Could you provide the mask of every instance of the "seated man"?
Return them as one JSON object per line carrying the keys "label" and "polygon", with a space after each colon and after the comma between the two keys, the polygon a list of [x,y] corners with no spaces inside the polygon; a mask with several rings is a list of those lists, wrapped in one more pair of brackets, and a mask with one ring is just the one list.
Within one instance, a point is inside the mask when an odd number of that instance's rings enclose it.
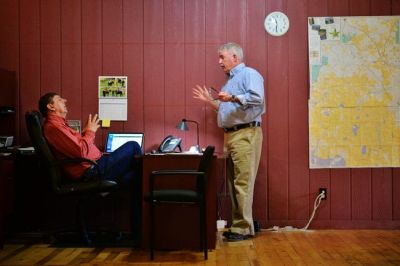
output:
{"label": "seated man", "polygon": [[[130,182],[134,176],[140,174],[140,169],[136,169],[138,164],[135,162],[135,158],[142,155],[142,151],[138,143],[133,141],[125,144],[120,147],[112,153],[104,156],[94,144],[95,134],[100,126],[97,114],[93,116],[90,114],[87,122],[81,134],[67,125],[66,118],[68,111],[66,104],[67,100],[55,93],[50,92],[42,96],[39,101],[39,109],[45,119],[44,127],[44,134],[55,155],[59,159],[63,159],[81,157],[93,160],[98,163],[100,171],[105,179],[113,180],[120,184]],[[75,180],[80,178],[89,179],[95,174],[93,169],[86,162],[81,164],[76,164],[66,165],[64,169],[67,177]]]}
{"label": "seated man", "polygon": [[[141,217],[141,200],[140,196],[141,188],[141,165],[139,162],[138,157],[142,156],[142,150],[138,143],[132,141],[126,143],[110,154],[103,155],[98,148],[94,145],[95,134],[100,126],[97,114],[93,116],[89,114],[88,120],[81,133],[73,129],[67,124],[66,119],[68,111],[66,104],[68,101],[56,93],[51,92],[42,96],[39,101],[39,109],[45,119],[43,127],[44,134],[53,152],[58,159],[64,159],[81,157],[93,160],[97,162],[99,170],[103,178],[109,180],[116,181],[121,187],[128,188],[131,198],[132,208],[135,212],[131,211],[133,237],[139,237],[139,228]],[[72,180],[86,179],[87,180],[93,179],[96,175],[96,170],[86,163],[76,164],[65,165],[64,170],[66,177]]]}

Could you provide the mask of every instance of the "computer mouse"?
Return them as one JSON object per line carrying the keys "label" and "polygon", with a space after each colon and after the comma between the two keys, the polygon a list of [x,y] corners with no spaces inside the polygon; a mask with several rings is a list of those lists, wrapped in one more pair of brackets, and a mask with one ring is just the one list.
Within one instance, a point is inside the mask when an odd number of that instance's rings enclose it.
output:
{"label": "computer mouse", "polygon": [[156,154],[158,152],[155,150],[151,150],[151,154]]}

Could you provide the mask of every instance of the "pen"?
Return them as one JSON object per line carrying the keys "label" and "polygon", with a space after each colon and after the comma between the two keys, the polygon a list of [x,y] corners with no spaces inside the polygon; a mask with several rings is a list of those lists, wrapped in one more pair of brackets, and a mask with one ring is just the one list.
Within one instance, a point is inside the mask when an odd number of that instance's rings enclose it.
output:
{"label": "pen", "polygon": [[[210,87],[209,89],[209,93],[211,97],[211,90],[217,93],[218,95],[219,93],[220,92],[213,87]],[[219,99],[218,98],[217,96],[217,98],[213,98],[214,101]]]}
{"label": "pen", "polygon": [[218,93],[220,92],[213,87],[210,87],[210,89],[217,93]]}

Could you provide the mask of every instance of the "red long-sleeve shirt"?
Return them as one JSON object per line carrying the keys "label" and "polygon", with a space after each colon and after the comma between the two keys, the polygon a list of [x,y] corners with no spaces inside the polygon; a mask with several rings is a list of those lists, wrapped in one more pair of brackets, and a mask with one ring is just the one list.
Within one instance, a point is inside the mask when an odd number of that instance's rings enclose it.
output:
{"label": "red long-sleeve shirt", "polygon": [[[81,134],[75,130],[69,127],[65,119],[57,115],[49,114],[46,119],[43,127],[44,129],[44,134],[53,151],[57,159],[63,159],[81,157],[96,161],[103,155],[94,144],[95,132],[89,130],[84,132]],[[74,179],[78,179],[90,165],[86,163],[80,164],[71,164],[65,165],[64,169],[69,178]]]}

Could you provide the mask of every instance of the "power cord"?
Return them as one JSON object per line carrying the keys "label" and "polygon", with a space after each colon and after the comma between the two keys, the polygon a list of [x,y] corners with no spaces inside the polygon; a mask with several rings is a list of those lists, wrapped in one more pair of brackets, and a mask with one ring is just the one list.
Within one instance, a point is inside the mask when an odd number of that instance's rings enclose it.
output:
{"label": "power cord", "polygon": [[316,211],[318,208],[320,204],[322,199],[325,198],[325,193],[323,190],[316,198],[314,202],[314,206],[313,211],[307,224],[302,228],[298,229],[291,226],[287,226],[283,227],[282,228],[278,226],[274,226],[265,230],[269,231],[277,231],[275,232],[282,231],[306,231],[314,218]]}

